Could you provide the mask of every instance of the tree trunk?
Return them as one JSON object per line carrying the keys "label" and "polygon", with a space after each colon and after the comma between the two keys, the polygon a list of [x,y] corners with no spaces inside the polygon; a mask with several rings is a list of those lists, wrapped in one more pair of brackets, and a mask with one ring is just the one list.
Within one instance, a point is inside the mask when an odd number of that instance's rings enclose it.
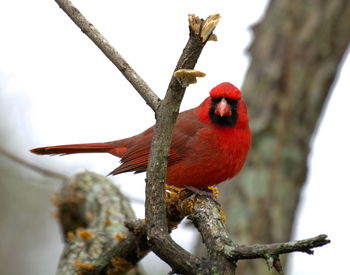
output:
{"label": "tree trunk", "polygon": [[[335,0],[331,1],[321,0],[272,0],[262,21],[253,27],[255,39],[250,48],[251,63],[242,89],[249,109],[253,138],[252,148],[246,164],[240,175],[233,180],[234,184],[221,184],[221,197],[231,232],[237,242],[245,244],[278,242],[289,240],[300,195],[307,173],[307,160],[310,150],[310,142],[329,94],[340,64],[350,40],[350,0]],[[263,261],[239,262],[237,274],[265,274],[269,273]]]}

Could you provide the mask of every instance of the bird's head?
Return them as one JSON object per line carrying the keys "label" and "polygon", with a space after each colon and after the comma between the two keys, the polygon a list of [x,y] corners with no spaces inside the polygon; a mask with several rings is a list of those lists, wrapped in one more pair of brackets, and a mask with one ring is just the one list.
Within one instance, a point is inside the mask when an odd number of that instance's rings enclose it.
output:
{"label": "bird's head", "polygon": [[247,124],[248,120],[246,106],[243,100],[242,95],[239,89],[230,83],[226,82],[220,84],[213,88],[210,92],[210,97],[206,100],[209,100],[209,111],[208,115],[210,120],[213,124],[225,127],[245,126],[243,125],[239,125],[243,123]]}

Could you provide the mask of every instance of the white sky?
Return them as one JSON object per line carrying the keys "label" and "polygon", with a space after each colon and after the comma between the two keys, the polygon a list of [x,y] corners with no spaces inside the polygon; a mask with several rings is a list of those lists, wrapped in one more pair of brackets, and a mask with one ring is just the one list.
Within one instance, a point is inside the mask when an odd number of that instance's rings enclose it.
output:
{"label": "white sky", "polygon": [[[63,158],[48,158],[30,155],[27,149],[39,146],[72,143],[110,141],[136,134],[154,123],[154,116],[151,110],[116,69],[92,43],[58,7],[54,1],[40,0],[7,0],[0,2],[0,82],[3,94],[1,99],[6,100],[13,130],[13,141],[19,144],[15,152],[44,166],[66,173],[72,173],[86,169],[106,174],[118,166],[118,159],[108,155],[95,155],[71,156]],[[219,41],[206,46],[196,67],[208,75],[189,88],[182,105],[182,110],[198,105],[208,94],[210,88],[223,81],[229,81],[240,87],[249,62],[245,51],[252,37],[248,27],[262,15],[266,2],[261,0],[235,1],[175,1],[92,1],[73,1],[81,11],[105,36],[154,90],[163,97],[172,71],[188,37],[187,14],[194,13],[202,17],[218,12],[223,16],[216,31]],[[350,225],[346,214],[350,207],[348,196],[349,188],[348,164],[350,132],[347,120],[350,116],[348,87],[349,83],[350,63],[348,59],[344,64],[313,146],[308,184],[303,193],[298,225],[295,238],[311,237],[320,233],[329,234],[333,244],[316,250],[314,256],[294,254],[292,271],[294,275],[315,274],[344,274],[342,264],[347,262],[347,253],[342,252],[349,243],[346,235],[350,230]],[[143,197],[143,175],[126,175],[114,176],[114,180],[127,194]],[[176,235],[179,241],[188,240],[187,231],[179,231]],[[137,213],[143,216],[143,209],[137,205]]]}

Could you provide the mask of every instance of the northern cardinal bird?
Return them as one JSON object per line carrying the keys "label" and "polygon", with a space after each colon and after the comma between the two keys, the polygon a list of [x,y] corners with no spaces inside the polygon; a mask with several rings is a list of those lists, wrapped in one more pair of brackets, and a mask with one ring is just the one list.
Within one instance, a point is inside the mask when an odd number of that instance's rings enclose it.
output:
{"label": "northern cardinal bird", "polygon": [[[167,184],[179,187],[189,186],[199,189],[205,189],[235,176],[243,167],[251,142],[251,136],[246,105],[239,90],[232,84],[225,82],[213,88],[210,92],[210,96],[203,101],[198,107],[180,113],[178,117],[173,131],[167,171]],[[109,174],[115,175],[126,172],[146,172],[154,126],[139,134],[128,138],[115,141],[103,143],[78,144],[43,147],[32,149],[31,152],[44,155],[86,153],[109,153],[121,158],[121,165]]]}

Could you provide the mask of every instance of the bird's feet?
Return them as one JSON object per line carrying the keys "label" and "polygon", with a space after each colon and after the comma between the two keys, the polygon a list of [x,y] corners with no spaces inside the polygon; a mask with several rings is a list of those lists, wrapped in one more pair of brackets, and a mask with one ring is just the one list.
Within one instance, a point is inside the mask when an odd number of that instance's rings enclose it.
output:
{"label": "bird's feet", "polygon": [[188,199],[195,198],[200,195],[201,196],[208,196],[215,202],[220,206],[221,206],[218,200],[218,189],[215,187],[203,188],[199,188],[192,186],[185,185],[184,187],[188,192],[188,194],[186,200]]}

